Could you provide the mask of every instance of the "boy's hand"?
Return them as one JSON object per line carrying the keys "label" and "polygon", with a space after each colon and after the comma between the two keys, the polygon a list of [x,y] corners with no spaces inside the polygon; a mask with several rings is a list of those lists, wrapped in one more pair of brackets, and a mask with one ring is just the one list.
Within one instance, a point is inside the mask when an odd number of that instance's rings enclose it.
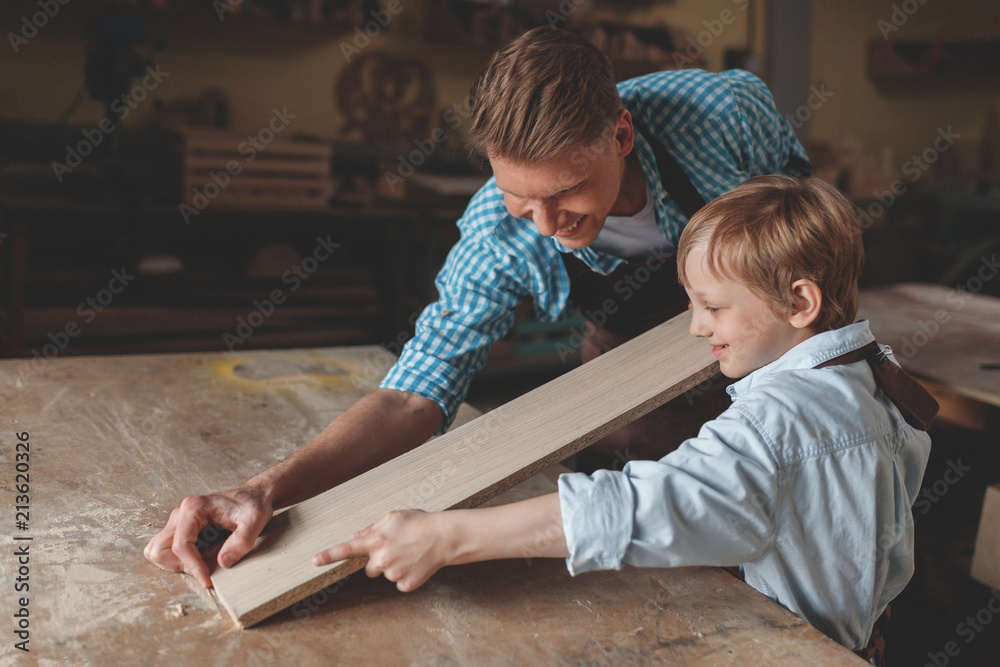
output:
{"label": "boy's hand", "polygon": [[392,511],[380,520],[355,534],[352,540],[335,546],[314,556],[313,563],[318,566],[353,557],[367,557],[366,574],[370,577],[376,577],[382,574],[390,581],[395,582],[399,591],[408,592],[415,590],[443,566],[448,565],[452,555],[454,541],[449,536],[451,513],[429,513],[419,510]]}

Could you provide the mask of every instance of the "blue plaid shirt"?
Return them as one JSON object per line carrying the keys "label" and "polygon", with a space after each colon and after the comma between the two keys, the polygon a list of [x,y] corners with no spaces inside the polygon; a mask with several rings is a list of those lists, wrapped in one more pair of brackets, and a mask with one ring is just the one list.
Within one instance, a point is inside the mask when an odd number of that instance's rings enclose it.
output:
{"label": "blue plaid shirt", "polygon": [[[541,321],[554,321],[572,316],[569,278],[558,253],[569,252],[553,238],[542,236],[531,221],[513,217],[506,209],[501,192],[491,178],[472,199],[458,224],[462,237],[451,250],[436,281],[440,299],[426,307],[416,322],[416,332],[379,386],[423,396],[440,404],[445,416],[439,433],[448,429],[466,395],[472,376],[485,364],[489,348],[513,327],[516,306],[528,295],[534,299],[535,315]],[[707,202],[754,176],[774,173],[805,174],[784,169],[790,155],[808,159],[788,122],[776,111],[771,94],[761,80],[741,69],[718,73],[691,69],[656,73],[618,83],[623,105],[644,122],[674,157]],[[636,132],[635,149],[654,203],[659,230],[675,246],[688,219],[663,188],[651,146]],[[587,248],[571,251],[593,269],[606,276],[625,260]]]}

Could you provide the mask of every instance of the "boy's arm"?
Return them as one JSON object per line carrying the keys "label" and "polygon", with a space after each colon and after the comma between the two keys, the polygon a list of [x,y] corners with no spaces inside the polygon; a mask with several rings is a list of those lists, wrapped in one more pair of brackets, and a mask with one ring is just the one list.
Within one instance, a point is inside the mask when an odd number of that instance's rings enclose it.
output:
{"label": "boy's arm", "polygon": [[443,566],[506,558],[565,557],[569,555],[561,520],[559,496],[554,493],[524,501],[490,508],[429,513],[417,510],[394,511],[356,534],[352,540],[335,546],[316,555],[313,562],[320,565],[354,557],[367,557],[366,574],[370,577],[384,576],[404,592],[415,590]]}

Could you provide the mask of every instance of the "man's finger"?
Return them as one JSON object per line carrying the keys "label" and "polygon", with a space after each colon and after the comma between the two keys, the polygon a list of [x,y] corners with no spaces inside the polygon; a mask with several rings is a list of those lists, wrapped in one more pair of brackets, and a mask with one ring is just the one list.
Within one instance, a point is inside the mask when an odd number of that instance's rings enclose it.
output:
{"label": "man's finger", "polygon": [[172,543],[173,535],[163,536],[162,533],[152,539],[148,545],[144,548],[144,556],[154,564],[163,569],[174,572],[178,572],[183,571],[183,564],[172,552]]}
{"label": "man's finger", "polygon": [[186,498],[183,503],[172,542],[172,550],[174,554],[182,563],[186,572],[194,577],[205,588],[211,588],[211,583],[207,566],[196,547],[198,536],[201,530],[207,523],[207,519],[201,516],[198,510],[190,507],[189,502]]}
{"label": "man's finger", "polygon": [[247,554],[253,547],[260,532],[266,524],[267,519],[261,515],[258,520],[237,523],[236,528],[224,543],[219,552],[218,559],[219,565],[227,568],[232,566]]}
{"label": "man's finger", "polygon": [[182,570],[183,566],[172,552],[171,547],[175,529],[177,509],[171,512],[166,524],[149,542],[144,549],[143,553],[146,558],[161,568],[176,572]]}

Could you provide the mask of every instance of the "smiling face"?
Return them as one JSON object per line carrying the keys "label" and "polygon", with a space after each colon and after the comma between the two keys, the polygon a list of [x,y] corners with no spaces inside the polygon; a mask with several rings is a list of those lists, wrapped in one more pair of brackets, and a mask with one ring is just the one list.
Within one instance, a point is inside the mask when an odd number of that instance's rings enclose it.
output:
{"label": "smiling face", "polygon": [[640,211],[645,203],[645,182],[635,157],[627,159],[633,148],[632,126],[628,112],[622,110],[611,139],[575,149],[550,161],[537,164],[522,164],[494,156],[490,160],[498,188],[503,192],[505,205],[512,216],[532,221],[542,235],[555,238],[568,249],[581,249],[591,244],[601,230],[607,215],[631,215]]}
{"label": "smiling face", "polygon": [[[799,343],[815,334],[801,323],[805,320],[800,313],[783,316],[772,309],[771,305],[758,297],[738,280],[716,275],[707,268],[704,246],[696,246],[691,249],[685,264],[686,282],[685,288],[691,301],[692,317],[690,332],[693,336],[704,338],[712,345],[714,355],[719,359],[721,372],[729,378],[741,378],[775,360]],[[791,287],[795,292],[799,283],[812,283],[797,280]]]}

